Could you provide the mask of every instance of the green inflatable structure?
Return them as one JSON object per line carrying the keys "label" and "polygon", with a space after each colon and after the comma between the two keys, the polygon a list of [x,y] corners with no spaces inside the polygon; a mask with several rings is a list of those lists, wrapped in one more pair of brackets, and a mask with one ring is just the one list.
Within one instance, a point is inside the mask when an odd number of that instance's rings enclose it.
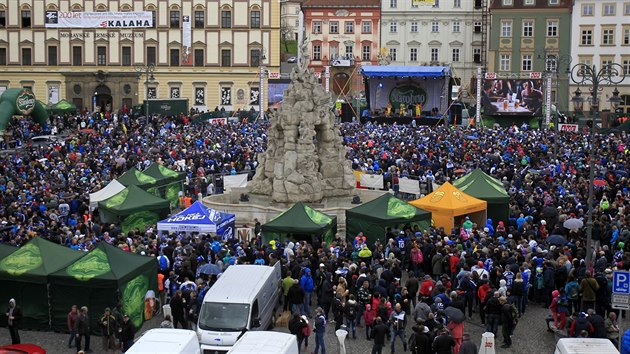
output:
{"label": "green inflatable structure", "polygon": [[37,123],[43,126],[47,124],[48,114],[44,105],[38,101],[36,99],[33,93],[30,89],[20,88],[13,88],[5,90],[0,97],[0,133],[4,132],[9,123],[12,116],[15,115],[29,116]]}

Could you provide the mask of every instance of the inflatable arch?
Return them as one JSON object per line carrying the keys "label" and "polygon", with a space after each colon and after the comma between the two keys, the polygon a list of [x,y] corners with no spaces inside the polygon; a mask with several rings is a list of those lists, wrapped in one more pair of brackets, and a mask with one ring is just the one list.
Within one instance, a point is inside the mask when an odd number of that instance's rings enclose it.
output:
{"label": "inflatable arch", "polygon": [[12,88],[4,91],[0,97],[0,134],[4,132],[9,123],[12,116],[17,115],[31,116],[33,120],[43,126],[47,124],[48,114],[44,106],[36,100],[34,95],[30,89],[20,88]]}

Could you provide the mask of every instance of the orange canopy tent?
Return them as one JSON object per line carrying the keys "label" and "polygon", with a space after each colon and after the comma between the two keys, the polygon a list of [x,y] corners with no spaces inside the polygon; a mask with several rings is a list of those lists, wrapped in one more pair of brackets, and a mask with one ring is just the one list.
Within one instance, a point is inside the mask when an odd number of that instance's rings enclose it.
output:
{"label": "orange canopy tent", "polygon": [[487,202],[473,197],[459,190],[451,184],[446,182],[436,190],[425,197],[409,202],[411,205],[424,210],[432,212],[432,216],[433,226],[437,228],[443,227],[446,232],[450,232],[455,225],[460,226],[463,220],[455,220],[459,217],[469,216],[471,221],[482,227],[486,225],[487,211]]}

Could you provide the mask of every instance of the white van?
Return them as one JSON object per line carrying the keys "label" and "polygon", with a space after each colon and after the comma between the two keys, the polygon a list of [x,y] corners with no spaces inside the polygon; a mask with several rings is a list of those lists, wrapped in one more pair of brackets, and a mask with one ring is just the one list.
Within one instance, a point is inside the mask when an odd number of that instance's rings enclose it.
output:
{"label": "white van", "polygon": [[295,335],[280,332],[262,331],[255,331],[253,332],[246,332],[227,353],[230,354],[299,354],[297,339]]}
{"label": "white van", "polygon": [[609,339],[590,338],[563,338],[558,341],[554,354],[619,354],[619,352]]}
{"label": "white van", "polygon": [[140,338],[133,345],[125,354],[201,354],[199,342],[195,332],[191,330],[164,328],[156,328],[148,331]]}
{"label": "white van", "polygon": [[276,310],[279,304],[281,275],[280,261],[274,267],[259,265],[234,265],[229,267],[206,293],[199,313],[197,333],[203,354],[224,354],[232,347],[243,333],[250,330],[264,330],[273,326],[276,318]]}

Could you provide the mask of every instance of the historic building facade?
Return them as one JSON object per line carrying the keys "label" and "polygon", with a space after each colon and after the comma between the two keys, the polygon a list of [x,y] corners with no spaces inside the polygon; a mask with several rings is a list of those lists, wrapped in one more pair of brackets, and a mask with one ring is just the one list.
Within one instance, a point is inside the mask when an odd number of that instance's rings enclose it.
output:
{"label": "historic building facade", "polygon": [[[227,110],[258,108],[260,93],[260,59],[269,72],[279,72],[279,51],[280,3],[269,0],[65,0],[0,0],[0,90],[17,87],[30,87],[41,102],[52,103],[64,99],[91,110],[95,104],[101,109],[117,110],[125,105],[130,106],[140,103],[146,98],[188,98],[190,106],[203,110],[223,107]],[[152,73],[143,70],[138,74],[135,67],[154,65]]]}
{"label": "historic building facade", "polygon": [[420,65],[426,66],[435,65],[451,65],[454,77],[462,79],[464,87],[468,83],[475,73],[477,67],[481,65],[481,55],[484,48],[482,41],[482,23],[480,15],[482,2],[478,0],[446,0],[434,2],[418,2],[398,0],[383,0],[381,6],[382,22],[381,26],[382,40],[381,45],[385,50],[392,65],[405,65],[409,66]]}
{"label": "historic building facade", "polygon": [[297,40],[297,35],[299,24],[299,13],[301,9],[301,0],[281,0],[280,4],[281,10],[281,35],[290,40]]}
{"label": "historic building facade", "polygon": [[[571,54],[574,64],[578,63],[590,65],[595,65],[598,71],[605,65],[611,63],[616,63],[621,65],[626,76],[625,80],[616,86],[604,86],[600,96],[600,109],[612,109],[607,101],[616,87],[620,93],[622,101],[620,106],[626,114],[630,112],[630,1],[624,0],[599,1],[595,0],[575,0],[572,19]],[[578,86],[572,83],[570,89],[571,94]],[[581,87],[585,97],[589,94]]]}
{"label": "historic building facade", "polygon": [[380,47],[379,41],[380,35],[380,0],[349,0],[341,2],[332,0],[305,0],[302,4],[302,9],[304,13],[306,34],[308,39],[308,48],[310,59],[310,67],[324,78],[326,66],[329,66],[330,84],[330,91],[336,94],[348,93],[357,97],[362,89],[362,82],[359,71],[361,65],[376,65]]}
{"label": "historic building facade", "polygon": [[488,66],[488,72],[496,73],[501,77],[530,77],[531,73],[541,73],[541,75],[552,75],[552,86],[551,99],[557,106],[560,111],[567,111],[569,107],[569,80],[566,71],[569,64],[568,60],[561,60],[571,55],[571,14],[573,0],[494,0],[489,6],[491,17],[491,29],[489,39]]}

